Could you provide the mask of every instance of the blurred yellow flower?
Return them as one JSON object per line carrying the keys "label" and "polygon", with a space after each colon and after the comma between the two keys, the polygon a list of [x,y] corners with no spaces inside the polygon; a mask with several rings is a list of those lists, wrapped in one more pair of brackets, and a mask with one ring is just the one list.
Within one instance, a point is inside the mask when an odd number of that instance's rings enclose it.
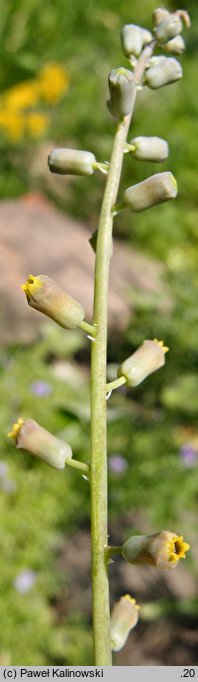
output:
{"label": "blurred yellow flower", "polygon": [[41,95],[46,102],[51,103],[55,103],[59,100],[61,96],[68,88],[69,84],[69,80],[68,75],[63,66],[57,63],[50,63],[52,64],[47,64],[41,69],[38,80]]}
{"label": "blurred yellow flower", "polygon": [[25,118],[21,113],[20,115],[16,112],[11,110],[2,108],[0,111],[0,127],[6,135],[11,142],[17,142],[21,140],[23,136],[25,128]]}
{"label": "blurred yellow flower", "polygon": [[22,109],[28,108],[34,105],[37,101],[39,96],[39,92],[38,85],[36,81],[27,81],[16,85],[9,89],[7,91],[4,96],[4,102],[7,107],[13,110],[18,111]]}
{"label": "blurred yellow flower", "polygon": [[30,112],[26,117],[26,122],[27,130],[30,135],[31,136],[36,138],[43,134],[46,130],[49,124],[49,118],[46,114],[37,112]]}
{"label": "blurred yellow flower", "polygon": [[41,111],[36,110],[39,106],[39,100],[43,99],[49,104],[56,103],[68,87],[69,83],[68,75],[62,65],[57,63],[51,63],[45,65],[40,71],[37,78],[31,81],[25,81],[13,86],[6,91],[1,98],[0,103],[0,131],[7,137],[10,142],[18,143],[27,132],[30,137],[35,139],[43,134],[49,126],[50,122],[49,116]]}

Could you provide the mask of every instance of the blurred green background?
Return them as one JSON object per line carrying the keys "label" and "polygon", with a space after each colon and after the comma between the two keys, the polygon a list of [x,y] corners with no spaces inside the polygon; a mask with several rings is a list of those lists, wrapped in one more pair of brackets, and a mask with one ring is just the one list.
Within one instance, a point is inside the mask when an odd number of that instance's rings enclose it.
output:
{"label": "blurred green background", "polygon": [[[197,66],[198,20],[196,1],[181,5],[191,13],[192,26],[186,38],[186,53],[180,58],[185,73],[182,81],[156,92],[146,89],[140,93],[134,116],[133,135],[158,135],[167,139],[170,147],[169,159],[163,164],[136,164],[127,156],[120,189],[160,170],[171,170],[178,180],[179,193],[176,201],[135,216],[126,211],[115,219],[115,235],[163,263],[173,304],[164,314],[154,297],[135,296],[135,313],[124,338],[109,340],[109,363],[117,363],[146,338],[161,337],[171,350],[167,357],[166,367],[133,392],[120,391],[112,397],[109,409],[110,521],[115,535],[125,514],[136,512],[132,525],[138,532],[138,513],[153,532],[167,526],[192,542],[192,551],[188,561],[189,574],[196,578],[196,523],[198,488],[198,401],[197,380],[198,358],[198,310],[197,306],[198,260],[197,175],[198,167],[198,71]],[[6,435],[11,423],[21,415],[34,418],[45,427],[69,441],[77,458],[89,459],[89,351],[87,343],[78,333],[68,335],[50,325],[42,329],[36,344],[0,347],[0,375],[2,452],[0,461],[1,551],[0,583],[1,605],[0,664],[54,665],[87,665],[93,662],[90,616],[78,604],[70,605],[70,590],[66,559],[62,560],[66,541],[89,528],[89,495],[87,483],[76,472],[66,471],[61,475],[15,450]],[[71,183],[67,199],[51,189],[47,182],[29,171],[32,154],[50,140],[56,145],[74,146],[92,151],[101,162],[109,158],[115,125],[106,109],[108,71],[128,61],[121,55],[119,34],[122,23],[138,23],[150,29],[155,1],[101,0],[74,1],[30,0],[5,0],[1,7],[0,36],[1,73],[0,126],[0,199],[17,197],[29,191],[42,190],[64,211],[85,222],[93,230],[97,225],[104,180],[95,174],[92,179],[80,178]],[[159,618],[175,617],[175,613],[196,625],[196,596],[178,605],[170,591],[162,601],[156,588],[149,601],[159,601]],[[71,363],[71,374],[63,383],[57,368],[60,363]],[[178,8],[174,1],[166,4],[171,11]],[[119,597],[119,583],[114,590]],[[160,664],[167,662],[161,655]]]}

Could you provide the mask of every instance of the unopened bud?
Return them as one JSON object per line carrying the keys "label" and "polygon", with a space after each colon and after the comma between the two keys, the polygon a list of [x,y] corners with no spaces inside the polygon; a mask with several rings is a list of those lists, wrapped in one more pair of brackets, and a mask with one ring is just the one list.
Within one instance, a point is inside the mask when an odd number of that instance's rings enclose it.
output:
{"label": "unopened bud", "polygon": [[88,151],[75,150],[75,149],[60,148],[60,149],[53,149],[48,158],[48,162],[49,168],[51,172],[64,175],[68,174],[73,175],[91,175],[93,174],[96,161],[94,154]]}
{"label": "unopened bud", "polygon": [[131,140],[129,144],[135,147],[133,151],[133,157],[138,160],[146,160],[155,162],[159,162],[165,160],[168,156],[169,149],[166,141],[161,138],[157,137],[147,137],[139,136]]}
{"label": "unopened bud", "polygon": [[170,40],[174,38],[180,33],[181,33],[183,26],[182,27],[182,22],[179,16],[175,13],[173,13],[159,23],[159,25],[154,29],[155,37],[158,43],[165,43]]}
{"label": "unopened bud", "polygon": [[121,40],[123,52],[127,57],[133,55],[138,58],[144,46],[152,41],[152,35],[149,30],[144,29],[139,26],[131,24],[127,24],[122,28],[121,33]]}
{"label": "unopened bud", "polygon": [[166,52],[174,54],[181,54],[185,49],[185,43],[183,37],[180,35],[177,36],[163,45],[163,49],[167,51]]}
{"label": "unopened bud", "polygon": [[176,59],[172,58],[167,58],[162,56],[150,59],[150,66],[146,69],[145,78],[145,83],[152,89],[157,89],[163,86],[174,82],[180,79],[183,75],[182,68],[180,64]]}
{"label": "unopened bud", "polygon": [[170,12],[164,8],[156,8],[153,12],[153,20],[154,26],[158,26],[162,21],[166,19],[170,16]]}
{"label": "unopened bud", "polygon": [[134,84],[134,77],[131,71],[130,71],[121,67],[120,68],[112,70],[109,75],[108,81],[109,87],[110,99],[107,103],[109,109],[112,115],[119,118],[127,115],[131,113],[133,100]]}
{"label": "unopened bud", "polygon": [[126,378],[126,382],[129,387],[134,387],[138,385],[148,376],[160,368],[165,364],[165,355],[169,348],[163,345],[163,341],[159,341],[155,340],[145,340],[141,346],[128,358],[124,361],[118,369],[118,377],[123,376]]}
{"label": "unopened bud", "polygon": [[156,205],[170,200],[176,197],[177,193],[177,184],[175,179],[171,172],[162,172],[152,176],[142,182],[132,186],[125,191],[123,199],[129,209],[134,212],[139,212]]}
{"label": "unopened bud", "polygon": [[127,640],[128,636],[130,632],[136,625],[138,621],[139,615],[139,611],[140,607],[136,604],[136,600],[127,594],[121,597],[119,601],[115,604],[111,613],[110,628],[111,645],[113,651],[118,651],[123,648]]}
{"label": "unopened bud", "polygon": [[122,551],[123,556],[130,564],[150,564],[162,569],[169,569],[177,566],[179,559],[185,558],[185,553],[190,549],[190,545],[183,540],[183,536],[177,536],[176,533],[165,530],[151,535],[143,536],[132,536],[123,544]]}
{"label": "unopened bud", "polygon": [[80,325],[80,324],[84,318],[84,311],[81,305],[66,293],[59,285],[46,275],[41,275],[37,276],[29,275],[26,283],[21,286],[25,293],[29,305],[52,319],[62,327],[68,329],[73,329]]}
{"label": "unopened bud", "polygon": [[30,419],[25,421],[20,418],[17,423],[14,424],[12,432],[8,435],[16,440],[16,447],[28,451],[36,457],[41,459],[54,468],[60,470],[64,469],[66,461],[72,458],[72,451],[70,445],[55,437],[35,421]]}

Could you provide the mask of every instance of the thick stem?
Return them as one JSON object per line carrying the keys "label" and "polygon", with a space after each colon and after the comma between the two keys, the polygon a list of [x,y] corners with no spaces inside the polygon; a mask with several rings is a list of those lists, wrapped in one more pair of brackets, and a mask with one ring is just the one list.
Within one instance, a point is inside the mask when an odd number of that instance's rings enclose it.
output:
{"label": "thick stem", "polygon": [[[113,218],[112,209],[116,202],[119,185],[126,140],[131,119],[132,113],[119,121],[114,140],[113,148],[101,211],[98,231],[95,268],[94,293],[94,317],[93,321],[97,330],[95,340],[92,344],[91,363],[91,435],[92,447],[91,470],[91,530],[92,552],[92,580],[93,620],[95,659],[95,665],[106,666],[112,666],[110,635],[109,588],[105,548],[108,543],[107,516],[107,449],[106,426],[106,369],[107,335],[107,314],[109,267],[110,260]],[[144,73],[145,63],[152,52],[152,46],[146,47],[140,58],[135,71],[135,79],[137,84]],[[134,92],[132,112],[136,96],[136,86]]]}

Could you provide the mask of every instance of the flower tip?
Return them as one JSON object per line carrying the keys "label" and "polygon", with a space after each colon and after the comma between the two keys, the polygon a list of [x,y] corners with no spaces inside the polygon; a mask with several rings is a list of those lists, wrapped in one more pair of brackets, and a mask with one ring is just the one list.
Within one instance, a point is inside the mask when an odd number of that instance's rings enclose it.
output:
{"label": "flower tip", "polygon": [[186,558],[185,554],[190,548],[190,544],[185,542],[183,539],[183,536],[181,536],[175,539],[175,548],[178,558]]}
{"label": "flower tip", "polygon": [[163,341],[162,340],[158,341],[158,339],[154,338],[153,341],[159,345],[162,349],[165,355],[169,350],[169,347],[165,346],[164,345]]}
{"label": "flower tip", "polygon": [[13,424],[12,431],[7,434],[9,438],[14,438],[12,439],[16,440],[22,426],[24,422],[25,421],[21,418],[19,418],[17,422]]}

